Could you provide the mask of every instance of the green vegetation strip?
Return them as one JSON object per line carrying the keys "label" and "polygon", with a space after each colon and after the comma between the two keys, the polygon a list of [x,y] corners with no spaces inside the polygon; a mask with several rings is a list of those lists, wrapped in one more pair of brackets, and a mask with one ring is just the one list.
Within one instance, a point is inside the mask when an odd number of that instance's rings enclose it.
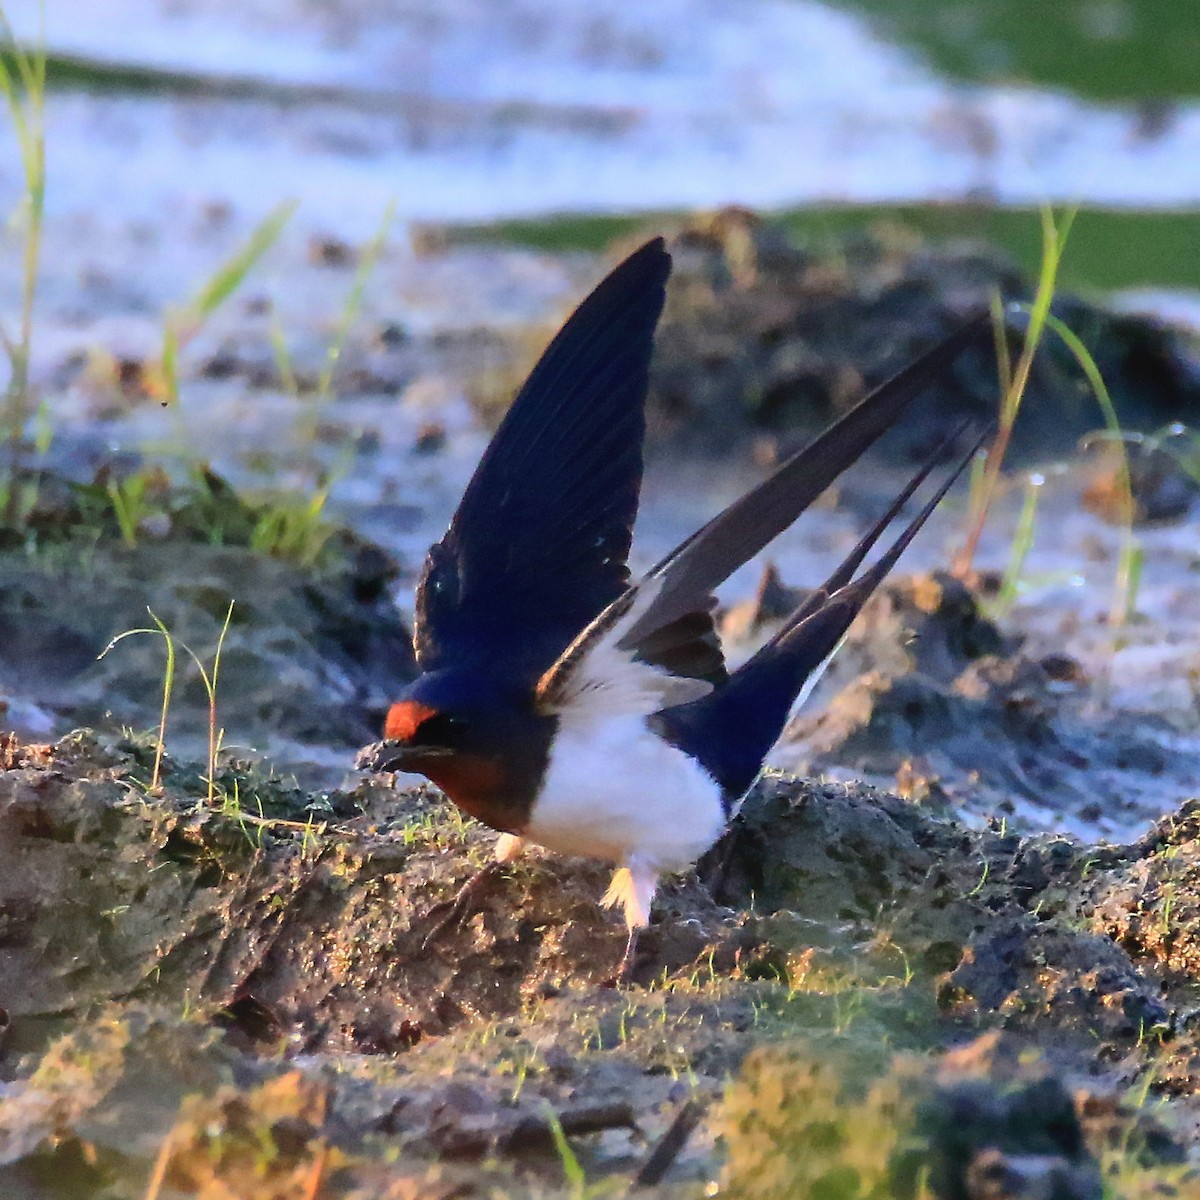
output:
{"label": "green vegetation strip", "polygon": [[[1071,235],[1071,259],[1064,264],[1060,283],[1073,288],[1107,290],[1146,285],[1192,289],[1200,287],[1195,247],[1200,244],[1200,209],[1163,211],[1081,208]],[[984,205],[910,204],[902,205],[846,205],[787,210],[777,215],[795,235],[822,247],[877,223],[905,226],[932,240],[968,238],[1001,246],[1026,271],[1036,276],[1042,260],[1041,225],[1037,206],[1001,208]],[[684,221],[684,212],[665,210],[640,214],[563,214],[453,227],[448,234],[451,240],[508,242],[551,251],[602,249],[615,239],[645,230],[674,226]]]}

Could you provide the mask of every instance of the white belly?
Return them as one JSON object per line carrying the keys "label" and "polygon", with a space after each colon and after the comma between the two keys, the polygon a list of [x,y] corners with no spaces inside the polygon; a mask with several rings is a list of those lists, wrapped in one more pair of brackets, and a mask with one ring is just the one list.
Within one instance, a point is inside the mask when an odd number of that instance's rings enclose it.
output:
{"label": "white belly", "polygon": [[624,863],[632,860],[657,873],[684,870],[716,842],[726,825],[719,786],[695,761],[648,730],[642,716],[621,715],[601,718],[573,727],[565,722],[559,729],[532,818],[523,836],[552,850]]}

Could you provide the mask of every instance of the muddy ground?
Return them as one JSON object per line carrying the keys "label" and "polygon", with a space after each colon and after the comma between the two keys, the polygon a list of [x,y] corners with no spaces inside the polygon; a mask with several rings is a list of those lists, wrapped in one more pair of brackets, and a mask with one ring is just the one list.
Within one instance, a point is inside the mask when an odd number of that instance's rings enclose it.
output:
{"label": "muddy ground", "polygon": [[[240,778],[241,808],[231,805],[232,771],[220,776],[221,804],[198,803],[195,777],[173,765],[161,795],[148,794],[145,752],[78,733],[52,745],[5,744],[0,799],[0,995],[6,1015],[0,1173],[5,1196],[141,1196],[159,1184],[165,1196],[534,1195],[560,1186],[564,1167],[553,1151],[556,1121],[591,1179],[626,1185],[680,1114],[699,1109],[699,1126],[669,1166],[664,1194],[700,1194],[713,1178],[736,1194],[787,1196],[817,1166],[788,1161],[816,1123],[833,1124],[841,1151],[825,1146],[826,1171],[857,1169],[884,1181],[904,1165],[861,1144],[859,1105],[875,1112],[888,1079],[906,1100],[883,1125],[943,1177],[935,1194],[1097,1196],[1101,1169],[1166,1177],[1180,1170],[1197,1116],[1193,921],[1200,899],[1196,811],[1185,806],[1131,847],[1088,847],[1063,839],[969,830],[924,806],[867,788],[768,776],[720,854],[730,861],[714,893],[695,877],[666,888],[631,988],[607,986],[624,944],[621,931],[597,905],[604,869],[535,855],[496,884],[465,923],[423,946],[446,898],[484,858],[490,837],[458,820],[435,794],[371,783],[323,797],[321,806],[267,778]],[[1060,1179],[1057,1191],[985,1191],[968,1180],[997,1172]],[[1168,1115],[1129,1095],[1137,1084],[1172,1097]],[[819,1121],[788,1072],[815,1092]]]}
{"label": "muddy ground", "polygon": [[[596,903],[608,876],[603,865],[533,854],[496,882],[465,921],[424,944],[450,895],[485,860],[492,838],[425,787],[398,789],[385,777],[315,795],[232,755],[223,756],[210,803],[202,768],[168,757],[159,789],[151,787],[152,740],[76,732],[54,743],[4,742],[0,788],[0,1003],[3,1009],[0,1176],[6,1197],[557,1195],[571,1176],[554,1142],[561,1130],[586,1179],[619,1193],[644,1171],[664,1194],[825,1195],[1050,1196],[1192,1194],[1188,1162],[1199,1117],[1195,924],[1200,908],[1200,813],[1188,802],[1123,847],[1015,831],[1001,817],[969,829],[946,792],[960,746],[973,745],[991,797],[1003,793],[1005,759],[1043,761],[1042,787],[1075,765],[1055,683],[1065,666],[1027,659],[947,576],[899,580],[875,601],[845,653],[849,664],[871,656],[877,667],[838,692],[820,717],[825,754],[852,767],[863,744],[896,754],[905,797],[863,786],[767,774],[725,842],[691,875],[665,887],[630,987],[611,987],[624,933]],[[941,776],[918,775],[898,738],[884,680],[959,712],[919,738],[927,753],[945,755]],[[850,1170],[866,1190],[827,1191]],[[896,666],[917,646],[921,664]],[[919,728],[911,695],[901,710]]]}
{"label": "muddy ground", "polygon": [[[998,589],[1025,476],[1003,497],[969,588],[942,571],[962,529],[962,497],[953,497],[858,625],[811,706],[796,719],[728,839],[696,872],[665,886],[630,988],[610,987],[624,933],[598,904],[607,868],[533,853],[495,882],[466,920],[424,945],[451,894],[487,856],[492,838],[411,779],[360,779],[347,768],[411,666],[406,619],[421,550],[439,531],[505,392],[555,313],[520,331],[414,334],[386,315],[345,349],[336,399],[313,411],[283,394],[257,317],[188,358],[188,395],[215,404],[214,473],[155,478],[133,539],[115,521],[108,486],[154,462],[150,446],[104,461],[157,415],[136,356],[118,377],[80,382],[87,363],[64,358],[60,377],[78,416],[42,464],[26,529],[0,546],[0,676],[10,734],[0,744],[0,1196],[18,1198],[619,1196],[639,1182],[663,1195],[1030,1197],[1197,1195],[1200,845],[1196,763],[1200,642],[1189,480],[1174,451],[1139,478],[1145,570],[1132,621],[1117,631],[1104,622],[1121,533],[1102,502],[1112,463],[1075,453],[1075,436],[1095,424],[1061,360],[1046,361],[1018,448],[1027,460],[1070,446],[1067,468],[1044,467],[1047,508],[1011,604]],[[652,561],[810,429],[943,330],[998,283],[1018,297],[1029,283],[985,248],[924,247],[891,231],[860,237],[828,259],[734,212],[685,229],[655,376],[654,437],[637,561]],[[724,592],[723,634],[736,660],[859,535],[910,452],[960,403],[986,404],[990,379],[971,363],[894,444],[774,549],[778,573],[756,592],[755,564]],[[1198,374],[1187,334],[1067,301],[1099,346],[1124,418],[1147,429],[1192,415]],[[265,555],[255,539],[271,496],[248,488],[246,445],[301,493],[350,444],[357,467],[300,554]],[[121,631],[150,625],[146,606],[209,664],[232,597],[216,712],[224,746],[209,769],[207,696],[192,665],[180,665],[160,783],[153,778],[164,639],[143,633],[96,657]],[[530,277],[529,253],[449,244],[427,252],[429,274],[445,281],[491,264],[506,278]],[[534,278],[596,274],[598,261],[538,260]]]}

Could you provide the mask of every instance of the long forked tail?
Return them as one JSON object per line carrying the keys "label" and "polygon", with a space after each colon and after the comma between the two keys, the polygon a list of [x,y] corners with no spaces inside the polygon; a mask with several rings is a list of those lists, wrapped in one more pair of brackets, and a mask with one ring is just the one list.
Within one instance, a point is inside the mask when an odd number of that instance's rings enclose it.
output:
{"label": "long forked tail", "polygon": [[659,713],[656,719],[664,736],[696,756],[731,798],[741,795],[754,780],[768,751],[778,738],[794,706],[812,690],[852,622],[991,433],[991,427],[983,431],[940,486],[879,559],[855,578],[864,560],[909,499],[918,490],[971,422],[965,422],[941,445],[823,585],[808,596],[771,639],[730,677],[726,684],[701,700]]}
{"label": "long forked tail", "polygon": [[783,465],[684,541],[650,571],[646,579],[656,582],[657,592],[621,640],[627,649],[681,617],[705,607],[704,599],[738,567],[750,559],[786,528],[844,471],[887,431],[915,398],[971,344],[991,335],[991,314],[982,312],[874,391],[812,442],[789,458]]}

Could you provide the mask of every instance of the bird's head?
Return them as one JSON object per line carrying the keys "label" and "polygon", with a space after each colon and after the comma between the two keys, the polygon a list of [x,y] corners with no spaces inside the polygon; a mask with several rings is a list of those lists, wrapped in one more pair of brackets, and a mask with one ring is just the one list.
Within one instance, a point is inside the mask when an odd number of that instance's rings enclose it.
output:
{"label": "bird's head", "polygon": [[440,760],[481,753],[491,738],[481,737],[497,713],[470,690],[455,685],[457,681],[434,675],[424,675],[408,688],[390,707],[385,720],[383,741],[365,749],[360,755],[358,766],[380,771],[405,771],[425,773]]}
{"label": "bird's head", "polygon": [[478,679],[464,679],[448,671],[424,675],[402,693],[387,712],[383,740],[361,751],[356,764],[361,770],[414,772],[428,777],[462,807],[497,828],[511,828],[513,819],[494,810],[498,804],[506,810],[523,803],[544,769],[552,729],[534,712],[531,701]]}

